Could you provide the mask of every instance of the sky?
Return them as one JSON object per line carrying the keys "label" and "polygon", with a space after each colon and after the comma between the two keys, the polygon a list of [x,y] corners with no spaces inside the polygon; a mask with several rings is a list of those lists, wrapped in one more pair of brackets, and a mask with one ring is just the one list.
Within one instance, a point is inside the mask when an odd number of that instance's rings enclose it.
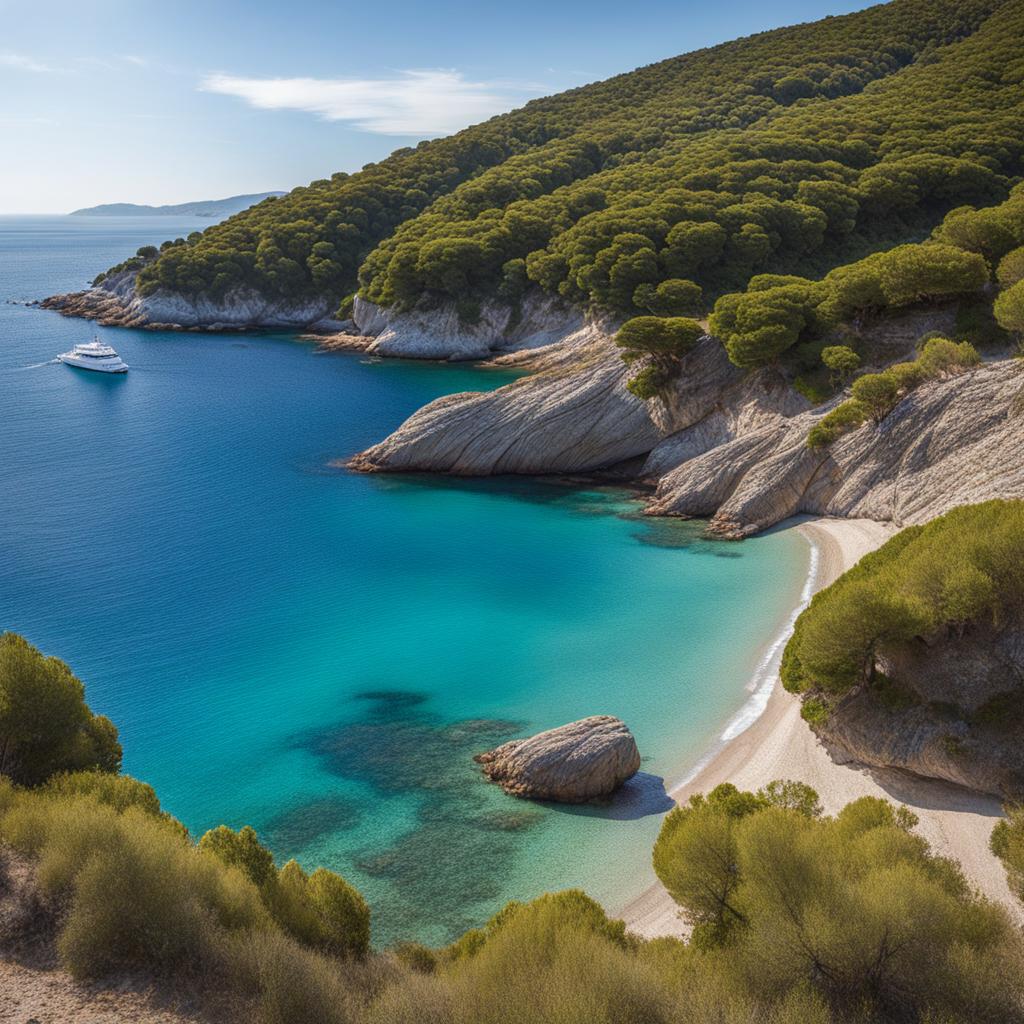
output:
{"label": "sky", "polygon": [[352,171],[403,146],[457,130],[533,99],[600,79],[691,50],[766,29],[864,8],[865,0],[613,0],[518,0],[499,4],[476,0],[389,0],[385,3],[343,0],[129,0],[0,0],[0,213],[58,213],[106,202],[174,203],[295,187],[339,170]]}

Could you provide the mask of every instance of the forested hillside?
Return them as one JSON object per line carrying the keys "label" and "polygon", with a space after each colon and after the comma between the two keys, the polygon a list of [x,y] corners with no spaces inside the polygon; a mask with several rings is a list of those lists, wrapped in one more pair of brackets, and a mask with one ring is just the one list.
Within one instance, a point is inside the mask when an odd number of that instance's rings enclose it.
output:
{"label": "forested hillside", "polygon": [[570,300],[627,314],[694,312],[719,295],[743,287],[752,274],[768,271],[820,275],[834,266],[908,238],[923,238],[954,206],[999,202],[1022,173],[1024,94],[1024,6],[1017,0],[896,0],[860,13],[770,32],[676,58],[534,103],[453,136],[401,151],[352,175],[340,174],[263,203],[204,232],[169,244],[139,273],[138,288],[218,298],[242,284],[270,296],[328,295],[340,301],[357,289],[378,304],[408,306],[454,298],[471,319],[476,301],[496,294],[513,303],[534,285]]}

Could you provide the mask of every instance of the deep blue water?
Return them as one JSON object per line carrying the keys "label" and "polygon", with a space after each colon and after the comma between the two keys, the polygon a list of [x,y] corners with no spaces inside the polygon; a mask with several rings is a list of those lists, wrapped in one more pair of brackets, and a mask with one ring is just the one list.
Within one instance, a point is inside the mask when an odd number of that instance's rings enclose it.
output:
{"label": "deep blue water", "polygon": [[[630,495],[613,489],[578,490],[524,481],[463,482],[354,475],[329,465],[384,436],[416,408],[442,393],[499,386],[511,377],[489,369],[323,355],[287,336],[212,336],[99,329],[133,368],[124,378],[85,373],[50,361],[95,328],[52,312],[0,304],[0,623],[68,661],[86,683],[89,701],[120,727],[126,770],[154,784],[166,806],[197,834],[214,825],[252,823],[280,857],[337,868],[364,891],[373,906],[377,942],[410,936],[437,943],[482,920],[509,898],[580,884],[615,908],[652,878],[648,854],[667,802],[664,795],[742,704],[753,669],[796,601],[808,566],[806,544],[792,531],[727,546],[701,541],[697,524],[642,520]],[[624,717],[645,754],[643,773],[610,808],[560,809],[517,802],[480,780],[470,755],[510,737],[601,711]],[[76,287],[143,245],[210,223],[159,219],[0,218],[0,299],[29,299]]]}

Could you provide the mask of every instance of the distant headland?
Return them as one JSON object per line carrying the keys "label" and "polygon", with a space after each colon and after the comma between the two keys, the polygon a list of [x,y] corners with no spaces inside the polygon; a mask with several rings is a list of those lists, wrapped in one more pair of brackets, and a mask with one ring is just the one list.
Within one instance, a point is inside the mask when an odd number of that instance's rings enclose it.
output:
{"label": "distant headland", "polygon": [[279,197],[287,194],[281,190],[261,193],[232,196],[224,199],[198,201],[172,205],[153,206],[128,203],[104,204],[72,211],[70,215],[118,217],[137,216],[192,216],[218,218],[234,215],[270,197]]}

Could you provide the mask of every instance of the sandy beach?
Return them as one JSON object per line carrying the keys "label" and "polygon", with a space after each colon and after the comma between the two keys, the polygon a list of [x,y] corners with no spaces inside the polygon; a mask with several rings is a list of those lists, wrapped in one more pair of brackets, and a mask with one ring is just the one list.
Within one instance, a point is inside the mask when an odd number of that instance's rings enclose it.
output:
{"label": "sandy beach", "polygon": [[[727,780],[742,789],[754,790],[774,779],[793,779],[812,785],[819,794],[826,813],[834,813],[851,801],[868,794],[908,805],[920,819],[917,829],[935,852],[958,860],[971,884],[987,897],[1005,904],[1019,920],[1024,920],[1021,908],[1008,889],[1002,866],[987,848],[992,827],[1001,814],[1000,801],[946,783],[924,779],[901,772],[873,770],[855,764],[835,764],[800,717],[798,699],[781,688],[776,666],[774,686],[764,711],[748,728],[723,744],[692,778],[670,792],[673,799],[682,804],[694,793],[708,790]],[[871,521],[812,518],[792,524],[805,534],[818,553],[812,561],[812,591],[826,587],[867,553],[882,545],[896,531],[892,526]],[[659,883],[618,910],[630,930],[643,936],[684,935],[687,929],[677,914],[679,909]]]}

